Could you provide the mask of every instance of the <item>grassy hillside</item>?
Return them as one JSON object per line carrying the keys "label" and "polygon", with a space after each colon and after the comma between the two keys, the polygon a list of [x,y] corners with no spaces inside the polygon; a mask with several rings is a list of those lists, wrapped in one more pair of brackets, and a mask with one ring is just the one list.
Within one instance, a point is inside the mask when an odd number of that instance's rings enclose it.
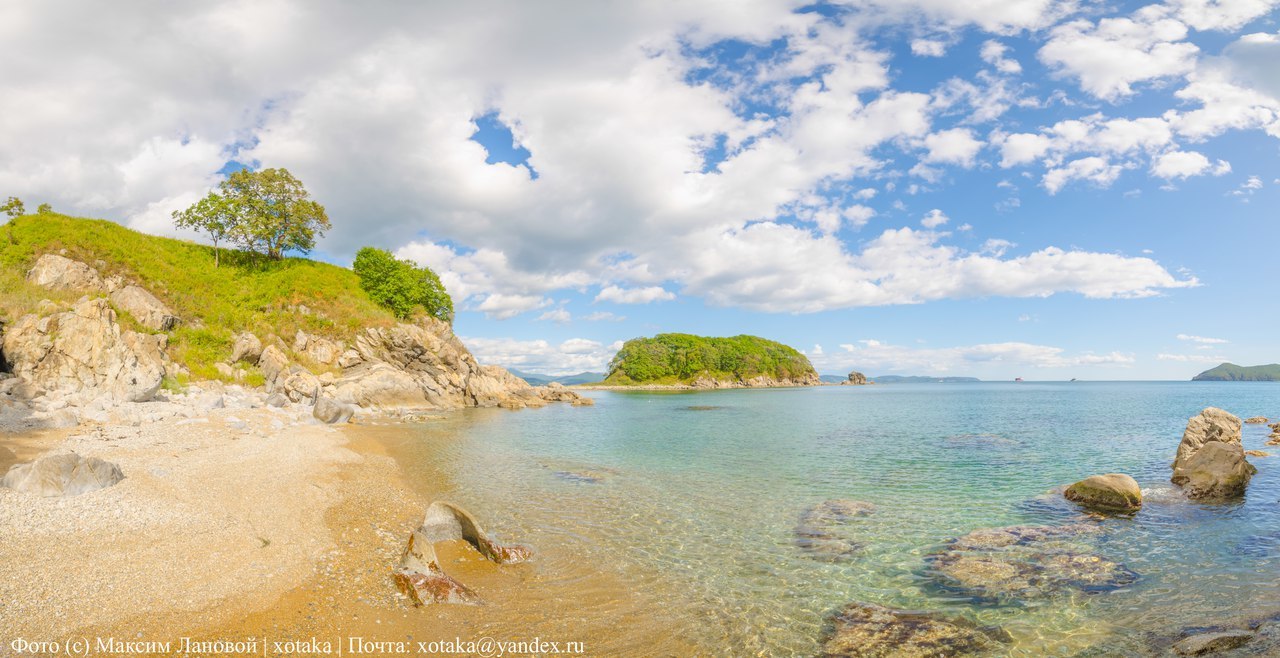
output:
{"label": "grassy hillside", "polygon": [[1248,367],[1244,367],[1229,363],[1224,363],[1216,367],[1201,373],[1193,377],[1193,381],[1280,381],[1280,364],[1273,364]]}
{"label": "grassy hillside", "polygon": [[[65,252],[65,256],[96,266],[104,276],[119,274],[144,286],[172,308],[183,323],[170,333],[170,356],[189,368],[196,379],[220,379],[212,364],[229,357],[233,334],[247,329],[266,341],[278,335],[288,347],[297,331],[349,340],[356,328],[394,323],[391,314],[370,300],[360,287],[358,277],[349,269],[300,258],[271,261],[247,253],[222,249],[221,267],[215,269],[212,247],[139,233],[112,222],[47,213],[20,217],[10,226],[0,226],[0,320],[10,320],[34,310],[41,299],[49,299],[65,309],[82,293],[50,291],[27,283],[24,275],[41,254]],[[125,313],[117,309],[124,323],[135,330],[144,330]],[[309,308],[311,313],[300,312],[299,305]]]}
{"label": "grassy hillside", "polygon": [[816,373],[806,357],[791,347],[759,337],[743,335],[725,338],[696,336],[687,334],[659,334],[652,338],[639,338],[627,341],[612,359],[605,383],[611,385],[688,383],[701,377],[723,380],[747,379],[762,375],[781,380],[796,378]]}

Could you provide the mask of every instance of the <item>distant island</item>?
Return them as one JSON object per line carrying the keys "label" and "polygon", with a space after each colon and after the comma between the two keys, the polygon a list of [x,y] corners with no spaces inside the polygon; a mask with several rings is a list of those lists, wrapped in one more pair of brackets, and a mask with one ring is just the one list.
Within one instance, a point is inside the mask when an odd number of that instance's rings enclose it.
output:
{"label": "distant island", "polygon": [[568,386],[599,382],[606,378],[606,373],[585,372],[569,375],[556,376],[530,373],[514,369],[507,369],[510,373],[524,380],[532,386],[544,386],[551,383],[557,383]]}
{"label": "distant island", "polygon": [[669,333],[647,338],[637,338],[626,342],[610,362],[608,374],[602,384],[610,386],[668,386],[676,388],[720,388],[818,385],[822,383],[808,358],[792,347],[756,336],[706,337],[687,334]]}
{"label": "distant island", "polygon": [[1192,381],[1280,381],[1280,364],[1273,364],[1245,367],[1230,363],[1223,363],[1192,378]]}

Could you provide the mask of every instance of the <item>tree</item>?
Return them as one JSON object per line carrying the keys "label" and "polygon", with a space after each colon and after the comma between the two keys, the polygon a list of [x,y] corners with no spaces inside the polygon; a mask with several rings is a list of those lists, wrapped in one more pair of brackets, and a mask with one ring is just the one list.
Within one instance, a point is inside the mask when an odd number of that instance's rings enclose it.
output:
{"label": "tree", "polygon": [[219,267],[220,263],[219,243],[230,236],[237,226],[239,220],[236,208],[227,198],[215,193],[211,193],[186,210],[173,212],[172,215],[176,228],[189,228],[207,233],[211,238],[215,251],[215,268]]}
{"label": "tree", "polygon": [[452,322],[454,313],[452,301],[437,274],[428,268],[416,266],[412,261],[397,258],[386,250],[370,247],[364,247],[358,251],[352,268],[359,277],[361,287],[375,302],[388,308],[400,319],[408,318],[416,309],[421,308],[429,315],[446,322]]}
{"label": "tree", "polygon": [[12,220],[25,214],[25,209],[22,201],[16,197],[10,196],[5,204],[0,205],[0,211],[8,215]]}
{"label": "tree", "polygon": [[215,241],[215,255],[217,242],[224,239],[238,243],[244,248],[278,260],[288,251],[307,253],[314,247],[316,238],[332,227],[323,207],[312,199],[301,183],[284,168],[257,171],[241,170],[231,174],[219,184],[219,189],[184,211],[173,213],[175,224],[207,232]]}
{"label": "tree", "polygon": [[49,203],[41,203],[37,208],[37,214],[48,214],[53,212],[52,207]]}
{"label": "tree", "polygon": [[323,207],[312,199],[301,183],[284,168],[255,171],[243,170],[232,173],[220,186],[221,191],[235,210],[237,221],[232,231],[233,237],[247,249],[265,254],[272,259],[281,259],[285,251],[297,251],[305,254],[314,248],[315,239],[332,227]]}

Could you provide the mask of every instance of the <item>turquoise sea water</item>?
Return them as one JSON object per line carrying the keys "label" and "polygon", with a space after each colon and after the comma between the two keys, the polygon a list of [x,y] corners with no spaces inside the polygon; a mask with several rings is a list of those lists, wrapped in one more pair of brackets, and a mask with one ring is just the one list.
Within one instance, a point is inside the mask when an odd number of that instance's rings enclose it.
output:
{"label": "turquoise sea water", "polygon": [[[1188,418],[1207,406],[1219,406],[1241,416],[1280,417],[1280,385],[1263,383],[1076,382],[895,385],[685,393],[592,391],[593,409],[558,405],[531,411],[476,410],[414,428],[396,451],[411,477],[417,463],[451,473],[453,500],[478,513],[500,537],[528,542],[538,551],[537,570],[552,586],[560,576],[582,578],[584,564],[616,574],[671,632],[713,655],[812,655],[818,648],[828,614],[851,600],[930,610],[1001,626],[1013,636],[1009,655],[1135,655],[1180,629],[1280,610],[1280,457],[1249,458],[1259,469],[1243,502],[1209,505],[1184,501],[1169,483],[1169,466]],[[928,556],[950,539],[981,528],[1021,524],[1064,524],[1080,519],[1078,511],[1049,491],[1095,473],[1130,473],[1142,486],[1148,503],[1133,518],[1108,518],[1088,549],[1139,574],[1135,583],[1113,591],[1090,593],[1073,590],[1038,600],[976,601],[938,587],[927,569]],[[851,526],[864,550],[838,562],[819,561],[796,546],[795,527],[805,509],[828,498],[873,502],[878,511]],[[1264,449],[1266,426],[1245,425],[1245,449]]]}

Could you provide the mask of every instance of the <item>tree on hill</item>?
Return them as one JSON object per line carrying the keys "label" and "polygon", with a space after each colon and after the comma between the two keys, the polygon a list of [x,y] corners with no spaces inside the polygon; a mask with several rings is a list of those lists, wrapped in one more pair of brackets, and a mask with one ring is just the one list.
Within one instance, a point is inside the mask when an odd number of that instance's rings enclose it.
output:
{"label": "tree on hill", "polygon": [[301,182],[285,169],[270,168],[258,171],[243,170],[232,173],[218,185],[219,189],[184,211],[174,213],[175,223],[207,232],[213,237],[215,232],[251,251],[263,254],[272,259],[281,259],[287,250],[305,254],[314,248],[315,240],[332,227],[323,206],[312,199]]}
{"label": "tree on hill", "polygon": [[23,202],[15,196],[10,196],[4,205],[0,205],[0,211],[8,215],[12,220],[25,214],[25,208]]}
{"label": "tree on hill", "polygon": [[37,208],[37,214],[48,214],[53,212],[52,207],[49,203],[41,203]]}
{"label": "tree on hill", "polygon": [[400,319],[408,318],[419,306],[429,315],[446,322],[452,322],[454,313],[452,301],[436,273],[425,267],[420,267],[410,261],[397,258],[388,251],[372,247],[364,247],[358,251],[352,268],[360,279],[361,288],[377,303],[389,309]]}

